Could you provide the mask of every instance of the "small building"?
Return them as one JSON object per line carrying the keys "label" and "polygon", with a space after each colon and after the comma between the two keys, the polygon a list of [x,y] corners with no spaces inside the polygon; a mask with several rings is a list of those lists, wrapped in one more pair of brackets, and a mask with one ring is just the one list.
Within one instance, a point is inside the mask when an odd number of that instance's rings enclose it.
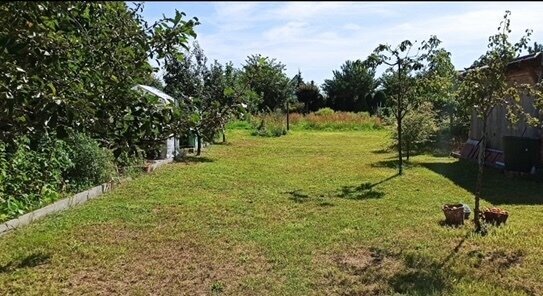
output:
{"label": "small building", "polygon": [[[161,103],[165,105],[170,104],[177,104],[176,100],[172,97],[160,90],[151,86],[137,84],[132,89],[140,92],[158,97],[161,101]],[[173,135],[171,135],[164,143],[160,152],[160,159],[169,159],[174,157],[180,146],[179,138],[178,138]]]}
{"label": "small building", "polygon": [[[527,123],[520,121],[513,126],[506,117],[506,108],[498,105],[492,112],[488,119],[487,126],[487,150],[485,156],[485,163],[491,166],[504,167],[504,152],[505,148],[504,137],[509,136],[521,137],[527,139],[536,140],[540,143],[543,141],[543,132],[541,128],[528,125]],[[543,77],[543,54],[541,52],[516,58],[508,66],[508,71],[507,75],[511,82],[531,84],[535,84],[541,82]],[[472,113],[469,139],[461,150],[459,157],[469,159],[477,159],[479,142],[482,136],[482,120]],[[543,113],[533,107],[534,99],[525,95],[520,102],[525,112],[533,116],[543,120]],[[543,165],[543,149],[540,148],[539,154],[539,166]],[[543,145],[539,144],[538,147],[543,147]]]}

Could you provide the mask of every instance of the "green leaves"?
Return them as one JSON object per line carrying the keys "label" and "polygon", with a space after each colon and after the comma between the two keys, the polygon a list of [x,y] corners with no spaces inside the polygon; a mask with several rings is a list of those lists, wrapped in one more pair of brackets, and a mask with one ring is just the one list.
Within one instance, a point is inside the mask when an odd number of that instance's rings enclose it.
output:
{"label": "green leaves", "polygon": [[250,56],[246,59],[241,78],[255,94],[259,94],[261,98],[261,102],[255,102],[259,111],[267,111],[274,110],[278,108],[282,109],[286,101],[294,92],[294,85],[290,83],[290,80],[285,72],[286,66],[275,59],[267,57],[258,54]]}
{"label": "green leaves", "polygon": [[[360,112],[361,111],[371,111],[373,107],[367,99],[368,95],[372,94],[377,86],[377,83],[374,78],[375,72],[373,68],[368,67],[369,62],[355,61],[346,61],[341,67],[340,71],[333,71],[333,79],[326,79],[322,87],[328,98],[328,104],[335,110]],[[377,61],[375,58],[373,61]]]}
{"label": "green leaves", "polygon": [[509,66],[513,59],[519,56],[528,43],[531,30],[526,30],[525,33],[518,42],[513,45],[509,40],[510,26],[510,11],[506,11],[505,15],[498,28],[498,33],[489,37],[488,50],[485,54],[480,57],[478,61],[474,62],[474,67],[466,70],[459,91],[459,96],[465,100],[465,104],[470,107],[479,117],[485,120],[497,106],[502,106],[508,110],[507,114],[510,121],[517,122],[520,117],[527,118],[526,122],[534,123],[534,121],[528,113],[520,107],[522,94],[530,94],[534,100],[536,107],[541,100],[541,93],[537,91],[538,85],[528,85],[530,84],[519,85],[510,81],[508,76]]}
{"label": "green leaves", "polygon": [[22,135],[30,135],[32,139],[48,132],[74,130],[88,133],[116,150],[117,156],[124,150],[137,151],[135,147],[149,141],[159,141],[171,133],[174,118],[180,118],[182,111],[159,107],[156,100],[139,95],[129,89],[136,84],[145,83],[153,70],[148,61],[149,55],[167,62],[183,58],[176,49],[185,46],[189,39],[195,36],[194,28],[198,23],[197,19],[186,20],[183,12],[176,11],[173,18],[160,20],[148,27],[141,15],[141,6],[131,11],[124,2],[72,2],[52,3],[10,2],[0,8],[0,78],[0,94],[10,100],[0,100],[0,138],[10,142]]}

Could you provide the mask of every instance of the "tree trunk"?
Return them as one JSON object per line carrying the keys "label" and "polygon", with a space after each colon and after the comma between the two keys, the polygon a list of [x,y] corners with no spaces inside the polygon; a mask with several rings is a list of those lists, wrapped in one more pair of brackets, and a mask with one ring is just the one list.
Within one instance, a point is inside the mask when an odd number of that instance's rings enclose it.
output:
{"label": "tree trunk", "polygon": [[482,137],[479,145],[478,162],[478,171],[475,192],[475,200],[474,215],[475,231],[480,233],[481,229],[481,224],[479,214],[480,216],[480,199],[482,195],[483,177],[485,161],[486,139],[486,118],[483,119]]}
{"label": "tree trunk", "polygon": [[290,127],[289,116],[289,103],[287,100],[286,105],[286,119],[287,131],[288,131]]}
{"label": "tree trunk", "polygon": [[201,152],[201,148],[202,144],[201,138],[199,133],[195,134],[197,135],[197,152],[196,156],[200,156]]}
{"label": "tree trunk", "polygon": [[222,142],[225,143],[226,143],[226,140],[225,129],[223,126],[222,133]]}
{"label": "tree trunk", "polygon": [[398,170],[399,168],[398,174],[401,175],[403,174],[403,170],[402,147],[402,111],[402,103],[403,90],[401,76],[401,62],[399,62],[398,65],[398,72],[399,92],[397,96],[398,101],[397,102],[397,112],[396,116],[397,122],[398,144],[398,154],[399,165]]}
{"label": "tree trunk", "polygon": [[399,171],[399,175],[402,175],[403,173],[403,164],[402,145],[402,122],[400,114],[398,114],[397,121],[398,144],[398,151]]}

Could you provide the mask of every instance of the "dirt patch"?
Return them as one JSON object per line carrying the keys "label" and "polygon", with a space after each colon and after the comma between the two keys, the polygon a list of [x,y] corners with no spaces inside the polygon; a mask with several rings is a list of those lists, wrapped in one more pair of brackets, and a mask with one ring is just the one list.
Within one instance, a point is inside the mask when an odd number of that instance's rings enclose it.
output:
{"label": "dirt patch", "polygon": [[[63,292],[69,294],[76,294],[89,293],[100,295],[118,294],[189,295],[208,295],[212,294],[231,295],[245,294],[253,289],[252,282],[263,282],[272,268],[263,255],[259,253],[257,249],[249,246],[234,245],[224,242],[212,247],[199,244],[190,239],[177,241],[147,242],[144,238],[138,245],[121,258],[110,264],[104,263],[97,266],[88,266],[76,272],[68,279],[68,283]],[[265,293],[266,289],[260,286],[257,290]]]}
{"label": "dirt patch", "polygon": [[510,270],[519,267],[521,274],[525,274],[522,271],[524,262],[527,254],[524,250],[501,250],[485,251],[478,249],[473,249],[467,253],[467,259],[476,276],[488,282],[492,282],[496,285],[506,289],[522,291],[528,295],[540,295],[543,290],[543,283],[539,280],[532,280],[527,277],[519,276],[508,276],[509,273],[516,274],[517,271]]}
{"label": "dirt patch", "polygon": [[382,249],[372,248],[368,249],[363,248],[332,256],[328,261],[331,264],[323,276],[324,280],[318,285],[317,289],[322,290],[328,295],[332,294],[337,295],[377,295],[390,294],[392,291],[388,283],[391,278],[406,267],[403,262],[397,255]]}
{"label": "dirt patch", "polygon": [[525,255],[522,250],[508,251],[502,250],[498,250],[489,252],[485,252],[478,250],[473,250],[468,253],[468,257],[472,259],[472,266],[478,268],[491,269],[501,273],[505,271],[510,268],[521,265]]}
{"label": "dirt patch", "polygon": [[323,291],[325,295],[380,295],[407,294],[425,295],[443,293],[452,287],[452,281],[459,279],[458,275],[451,270],[443,266],[432,258],[418,252],[393,252],[385,249],[375,248],[360,248],[337,255],[328,256],[328,265],[320,281],[316,286],[316,290]]}

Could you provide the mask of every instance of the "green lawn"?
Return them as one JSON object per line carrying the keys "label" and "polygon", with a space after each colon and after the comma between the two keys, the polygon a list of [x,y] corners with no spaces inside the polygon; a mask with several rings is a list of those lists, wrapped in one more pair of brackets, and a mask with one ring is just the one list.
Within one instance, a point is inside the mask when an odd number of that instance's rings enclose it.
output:
{"label": "green lawn", "polygon": [[211,146],[197,162],[172,164],[125,184],[102,198],[29,226],[0,238],[0,294],[84,294],[179,295],[378,295],[382,294],[457,295],[540,295],[543,290],[543,198],[541,183],[506,178],[495,172],[487,173],[484,205],[500,205],[511,212],[510,220],[505,227],[491,229],[486,237],[472,235],[472,222],[460,229],[442,226],[443,214],[440,209],[442,203],[459,201],[472,204],[475,166],[447,157],[415,156],[403,176],[396,176],[394,154],[385,151],[389,137],[386,131],[350,132],[315,132],[297,131],[280,138],[259,138],[249,136],[249,131],[230,131],[229,144]]}

